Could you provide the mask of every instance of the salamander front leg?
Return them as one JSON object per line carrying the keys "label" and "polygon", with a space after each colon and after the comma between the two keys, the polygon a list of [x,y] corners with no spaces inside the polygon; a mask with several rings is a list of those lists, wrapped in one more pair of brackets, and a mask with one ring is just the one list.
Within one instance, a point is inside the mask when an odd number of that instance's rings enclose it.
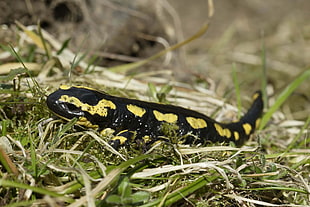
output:
{"label": "salamander front leg", "polygon": [[118,149],[122,146],[123,146],[129,142],[128,140],[133,140],[135,136],[136,133],[132,131],[124,130],[116,134],[116,136],[112,138],[109,142],[109,143],[113,148],[117,150]]}

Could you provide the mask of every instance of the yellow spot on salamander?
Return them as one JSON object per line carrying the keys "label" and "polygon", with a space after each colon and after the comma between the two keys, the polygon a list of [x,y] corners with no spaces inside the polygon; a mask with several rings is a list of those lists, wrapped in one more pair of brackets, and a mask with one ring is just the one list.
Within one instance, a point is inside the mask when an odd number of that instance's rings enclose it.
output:
{"label": "yellow spot on salamander", "polygon": [[219,134],[221,135],[219,136],[223,136],[224,132],[223,134],[223,129],[219,124],[215,123],[214,126],[216,130],[218,133]]}
{"label": "yellow spot on salamander", "polygon": [[260,124],[261,120],[262,119],[258,118],[255,123],[255,127],[257,130]]}
{"label": "yellow spot on salamander", "polygon": [[130,105],[127,105],[127,109],[132,113],[137,116],[142,117],[146,112],[146,110],[145,109],[132,104],[128,104]]}
{"label": "yellow spot on salamander", "polygon": [[90,107],[89,112],[89,113],[93,115],[96,114],[100,115],[101,116],[107,116],[108,112],[108,108],[112,109],[116,109],[116,105],[111,101],[103,99],[99,101],[97,105],[93,106],[89,106],[91,105],[85,104],[88,105],[88,106],[86,107]]}
{"label": "yellow spot on salamander", "polygon": [[230,138],[231,136],[231,131],[227,128],[221,128],[223,127],[218,124],[216,123],[215,122],[214,126],[216,130],[220,136]]}
{"label": "yellow spot on salamander", "polygon": [[127,138],[123,136],[116,136],[114,137],[110,140],[115,140],[113,141],[118,140],[120,141],[120,145],[126,144],[125,143],[127,140]]}
{"label": "yellow spot on salamander", "polygon": [[71,88],[81,88],[84,89],[82,88],[86,89],[96,91],[96,89],[90,87],[82,86],[72,86],[66,85],[62,85],[58,88],[64,90],[67,90]]}
{"label": "yellow spot on salamander", "polygon": [[224,131],[225,135],[227,138],[231,138],[231,131],[227,128],[225,128]]}
{"label": "yellow spot on salamander", "polygon": [[158,121],[164,121],[170,123],[174,123],[178,120],[178,116],[175,114],[170,113],[164,114],[156,110],[154,110],[153,113],[155,117]]}
{"label": "yellow spot on salamander", "polygon": [[100,100],[97,104],[93,106],[86,103],[81,102],[78,98],[74,97],[71,97],[67,95],[62,95],[59,100],[61,101],[70,103],[76,106],[76,107],[80,107],[82,111],[90,113],[92,115],[97,114],[101,116],[107,116],[109,108],[110,109],[116,109],[116,105],[111,101],[104,99]]}
{"label": "yellow spot on salamander", "polygon": [[206,121],[200,118],[188,117],[186,117],[187,122],[189,123],[192,128],[197,129],[201,129],[207,127],[207,125]]}
{"label": "yellow spot on salamander", "polygon": [[239,140],[239,133],[236,131],[234,131],[234,137],[236,141]]}
{"label": "yellow spot on salamander", "polygon": [[63,90],[67,90],[71,88],[70,86],[66,85],[61,85],[59,88]]}
{"label": "yellow spot on salamander", "polygon": [[100,134],[103,136],[109,136],[111,135],[116,131],[110,128],[106,128],[102,130],[101,129]]}
{"label": "yellow spot on salamander", "polygon": [[119,132],[116,134],[118,135],[128,132],[128,130],[123,130]]}
{"label": "yellow spot on salamander", "polygon": [[141,138],[144,140],[144,143],[147,143],[151,141],[151,140],[150,136],[146,135]]}
{"label": "yellow spot on salamander", "polygon": [[252,127],[249,123],[246,123],[242,125],[243,128],[247,136],[248,135],[251,133]]}
{"label": "yellow spot on salamander", "polygon": [[252,98],[254,102],[254,100],[255,100],[259,97],[259,93],[255,93]]}
{"label": "yellow spot on salamander", "polygon": [[84,126],[88,128],[92,128],[96,129],[100,126],[91,123],[86,117],[79,117],[78,122],[77,120],[77,124]]}
{"label": "yellow spot on salamander", "polygon": [[72,87],[86,89],[96,91],[98,90],[95,89],[90,87],[82,86],[72,86]]}

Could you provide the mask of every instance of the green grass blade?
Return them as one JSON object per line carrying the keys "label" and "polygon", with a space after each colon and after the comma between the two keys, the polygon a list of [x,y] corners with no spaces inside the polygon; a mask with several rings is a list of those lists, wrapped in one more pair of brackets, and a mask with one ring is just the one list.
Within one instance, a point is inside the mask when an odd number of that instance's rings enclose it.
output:
{"label": "green grass blade", "polygon": [[[13,181],[2,179],[0,179],[0,186],[7,187],[19,188],[32,190],[34,192],[44,195],[48,195],[54,197],[62,197],[63,195],[46,189],[34,186],[32,186],[22,183],[20,183]],[[72,203],[73,199],[66,198],[64,197],[65,200],[70,201],[70,199]]]}
{"label": "green grass blade", "polygon": [[279,96],[274,105],[270,107],[263,117],[260,126],[260,130],[263,129],[271,118],[273,114],[274,113],[279,109],[286,100],[296,89],[296,88],[302,84],[302,82],[309,78],[310,78],[310,69],[308,69],[299,76],[291,83],[285,88]]}
{"label": "green grass blade", "polygon": [[58,131],[57,136],[56,134],[57,139],[62,136],[69,130],[77,123],[77,118],[74,118],[72,119],[66,123],[60,131]]}
{"label": "green grass blade", "polygon": [[[301,166],[306,166],[310,164],[310,159],[303,159],[299,161],[291,166],[291,169],[298,170],[298,168],[303,167]],[[308,155],[309,157],[309,154]]]}
{"label": "green grass blade", "polygon": [[67,47],[68,49],[68,46],[71,40],[71,38],[69,38],[65,40],[62,45],[61,48],[57,51],[57,55],[60,55]]}
{"label": "green grass blade", "polygon": [[[203,176],[183,188],[170,194],[167,196],[163,206],[168,206],[191,194],[197,190],[205,186],[206,186],[207,183],[211,182],[217,178],[219,177],[217,176],[209,177],[207,178]],[[141,206],[142,207],[146,207],[157,206],[162,202],[162,198],[160,198],[158,199]]]}
{"label": "green grass blade", "polygon": [[[104,190],[113,184],[118,179],[122,172],[132,165],[136,163],[146,159],[152,156],[153,155],[142,155],[129,160],[128,160],[117,166],[108,173],[97,185],[90,193],[91,193],[91,196],[96,197],[103,192],[104,192]],[[75,202],[70,205],[69,207],[78,206],[84,205],[87,200],[86,196],[83,196]]]}
{"label": "green grass blade", "polygon": [[30,142],[30,149],[31,163],[31,167],[33,171],[33,174],[36,179],[38,178],[38,171],[37,164],[38,164],[36,152],[36,148],[34,142],[34,140],[30,133],[29,132],[30,136],[29,134]]}
{"label": "green grass blade", "polygon": [[51,54],[51,49],[47,42],[46,41],[41,30],[41,27],[39,23],[38,25],[38,34],[40,38],[43,45],[43,47],[45,51],[46,55],[48,58],[49,59],[51,59],[52,55]]}
{"label": "green grass blade", "polygon": [[101,190],[105,189],[108,185],[126,169],[132,165],[145,159],[150,157],[152,155],[142,155],[137,157],[136,157],[132,159],[126,161],[121,164],[109,172],[107,175],[101,182],[102,186],[101,184],[102,189]]}

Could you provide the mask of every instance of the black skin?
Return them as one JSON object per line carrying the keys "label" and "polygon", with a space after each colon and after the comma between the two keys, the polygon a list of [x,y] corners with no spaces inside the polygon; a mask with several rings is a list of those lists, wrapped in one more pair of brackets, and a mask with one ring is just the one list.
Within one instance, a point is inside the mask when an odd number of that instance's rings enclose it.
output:
{"label": "black skin", "polygon": [[[72,87],[68,89],[60,89],[49,95],[47,99],[47,107],[57,115],[68,120],[69,120],[75,117],[84,117],[94,125],[98,125],[100,131],[106,128],[110,128],[114,129],[116,134],[124,130],[127,130],[136,132],[135,139],[136,142],[140,142],[143,136],[150,136],[152,141],[147,144],[151,144],[158,140],[160,136],[165,136],[165,135],[162,129],[163,121],[158,121],[153,114],[153,110],[156,110],[164,114],[171,113],[178,115],[178,120],[174,125],[178,128],[176,131],[178,136],[184,136],[188,134],[192,134],[190,136],[186,136],[184,144],[200,144],[204,145],[209,142],[225,142],[234,141],[238,147],[240,146],[251,136],[246,134],[241,124],[247,123],[250,124],[252,128],[250,134],[254,133],[255,127],[255,121],[261,116],[263,109],[263,103],[260,91],[256,92],[258,96],[254,101],[247,113],[241,118],[239,122],[229,123],[226,124],[217,122],[203,114],[198,112],[177,106],[154,103],[119,97],[109,95],[105,93],[92,89],[80,87]],[[77,98],[82,102],[94,106],[102,99],[110,100],[116,105],[116,109],[109,109],[108,113],[106,117],[100,116],[97,114],[92,115],[86,111],[82,111],[81,108],[77,107],[72,104],[65,102],[59,100],[62,95],[66,95]],[[214,123],[218,123],[221,127],[226,128],[232,131],[237,131],[240,137],[238,140],[228,139],[219,135],[214,126]],[[186,117],[202,118],[207,124],[207,128],[193,129],[186,120]],[[126,109],[126,105],[132,104],[145,109],[146,113],[141,117],[135,115]],[[117,143],[113,144],[115,148],[119,147]]]}

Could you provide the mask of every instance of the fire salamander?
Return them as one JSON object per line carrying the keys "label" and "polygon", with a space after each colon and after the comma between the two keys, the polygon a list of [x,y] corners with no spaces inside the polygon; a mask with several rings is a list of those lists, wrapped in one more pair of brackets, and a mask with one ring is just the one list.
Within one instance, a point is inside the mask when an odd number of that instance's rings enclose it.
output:
{"label": "fire salamander", "polygon": [[110,140],[110,144],[116,149],[125,144],[133,141],[141,144],[146,150],[156,142],[161,140],[166,135],[163,128],[168,125],[174,126],[176,133],[180,138],[179,143],[186,144],[196,144],[205,145],[211,142],[234,142],[237,146],[241,146],[245,142],[258,126],[263,109],[263,105],[262,96],[260,90],[253,95],[253,104],[247,112],[239,121],[230,123],[221,123],[214,120],[201,113],[177,106],[147,102],[143,101],[113,96],[96,90],[91,88],[80,86],[61,86],[58,90],[54,92],[47,97],[47,106],[58,116],[66,120],[77,118],[80,125],[97,129],[102,133],[107,128],[112,128],[115,132],[115,137]]}

